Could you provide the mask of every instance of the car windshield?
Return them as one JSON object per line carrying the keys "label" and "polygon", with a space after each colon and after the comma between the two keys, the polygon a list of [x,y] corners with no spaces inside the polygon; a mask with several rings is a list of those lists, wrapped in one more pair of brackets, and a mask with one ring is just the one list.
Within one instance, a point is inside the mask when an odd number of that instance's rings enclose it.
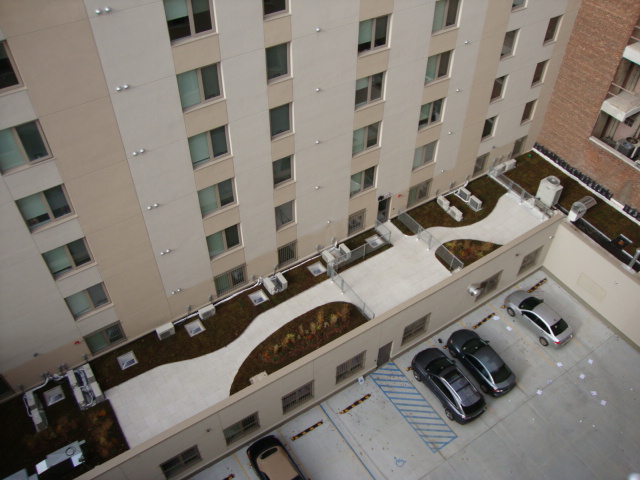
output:
{"label": "car windshield", "polygon": [[523,310],[532,310],[538,305],[544,302],[540,299],[535,297],[528,297],[520,303],[519,308]]}
{"label": "car windshield", "polygon": [[449,359],[445,357],[441,357],[430,363],[427,370],[431,373],[437,375],[445,368],[451,366],[451,363]]}
{"label": "car windshield", "polygon": [[496,370],[491,372],[491,375],[495,383],[498,384],[503,382],[507,380],[511,376],[511,372],[509,368],[508,368],[506,364],[501,364],[503,365]]}
{"label": "car windshield", "polygon": [[568,325],[561,317],[558,322],[551,326],[551,329],[554,335],[558,335],[567,330],[568,326]]}
{"label": "car windshield", "polygon": [[485,344],[481,339],[477,338],[473,338],[465,343],[462,348],[462,351],[468,354],[473,354],[485,345]]}

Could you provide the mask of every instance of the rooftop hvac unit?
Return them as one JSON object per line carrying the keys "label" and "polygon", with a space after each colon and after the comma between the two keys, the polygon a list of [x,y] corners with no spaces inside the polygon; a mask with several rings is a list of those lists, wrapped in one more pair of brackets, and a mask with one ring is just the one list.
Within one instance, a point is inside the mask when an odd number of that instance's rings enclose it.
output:
{"label": "rooftop hvac unit", "polygon": [[554,176],[548,176],[540,182],[536,197],[540,199],[540,201],[549,207],[553,206],[558,202],[563,189],[559,179]]}
{"label": "rooftop hvac unit", "polygon": [[34,391],[27,391],[23,398],[35,427],[37,432],[40,432],[48,427],[48,422],[41,403]]}
{"label": "rooftop hvac unit", "polygon": [[175,328],[173,324],[174,323],[168,323],[163,325],[162,325],[156,329],[156,331],[157,335],[160,340],[163,340],[175,334]]}
{"label": "rooftop hvac unit", "polygon": [[91,368],[89,364],[85,364],[67,372],[67,378],[71,387],[73,394],[78,405],[81,410],[85,410],[104,400],[105,397],[99,385],[94,376]]}
{"label": "rooftop hvac unit", "polygon": [[133,351],[130,351],[116,358],[122,370],[126,369],[137,364],[138,362]]}
{"label": "rooftop hvac unit", "polygon": [[205,331],[205,327],[203,325],[200,320],[195,320],[185,325],[185,328],[190,337],[192,337],[196,335]]}
{"label": "rooftop hvac unit", "polygon": [[201,320],[204,320],[213,317],[215,313],[215,306],[211,304],[204,307],[198,310],[198,315]]}
{"label": "rooftop hvac unit", "polygon": [[491,170],[493,171],[495,175],[499,175],[502,174],[506,171],[506,164],[504,163],[497,165]]}
{"label": "rooftop hvac unit", "polygon": [[627,137],[629,138],[619,140],[616,144],[616,150],[629,158],[636,158],[640,145],[637,139],[633,137]]}
{"label": "rooftop hvac unit", "polygon": [[509,171],[515,168],[517,164],[517,163],[516,159],[510,159],[503,164],[505,169],[504,172]]}
{"label": "rooftop hvac unit", "polygon": [[459,222],[462,221],[463,217],[462,213],[457,207],[453,206],[446,212],[454,219]]}
{"label": "rooftop hvac unit", "polygon": [[478,211],[482,209],[482,206],[483,202],[474,195],[472,195],[469,200],[469,205],[471,209],[477,212]]}
{"label": "rooftop hvac unit", "polygon": [[575,202],[574,203],[568,215],[568,221],[574,222],[582,217],[590,207],[596,205],[596,200],[590,196],[586,196],[581,199]]}
{"label": "rooftop hvac unit", "polygon": [[471,197],[471,192],[467,189],[463,187],[460,187],[455,193],[456,197],[457,196],[465,202],[468,202],[470,197]]}
{"label": "rooftop hvac unit", "polygon": [[287,280],[282,273],[278,272],[275,276],[276,280],[278,284],[278,290],[281,291],[285,290],[288,286],[288,282]]}
{"label": "rooftop hvac unit", "polygon": [[333,249],[329,249],[322,252],[322,255],[323,261],[324,259],[328,266],[328,264],[335,262],[336,258],[333,254]]}
{"label": "rooftop hvac unit", "polygon": [[277,287],[275,283],[271,278],[267,277],[266,276],[263,280],[263,284],[266,289],[270,295],[275,295],[278,291]]}
{"label": "rooftop hvac unit", "polygon": [[443,196],[438,196],[437,199],[437,203],[442,209],[446,211],[448,210],[450,206],[450,202]]}
{"label": "rooftop hvac unit", "polygon": [[338,247],[341,254],[344,260],[349,260],[351,257],[351,250],[343,243]]}

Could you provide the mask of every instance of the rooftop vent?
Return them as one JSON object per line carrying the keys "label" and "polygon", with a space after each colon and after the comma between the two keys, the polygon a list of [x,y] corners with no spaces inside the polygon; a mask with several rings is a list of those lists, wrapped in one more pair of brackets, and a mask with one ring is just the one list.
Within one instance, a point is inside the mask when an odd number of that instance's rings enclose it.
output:
{"label": "rooftop vent", "polygon": [[51,389],[43,393],[44,398],[47,406],[50,406],[64,399],[65,397],[64,393],[61,386],[56,387]]}
{"label": "rooftop vent", "polygon": [[133,351],[130,351],[116,358],[119,364],[121,369],[124,370],[128,368],[137,364],[138,362]]}
{"label": "rooftop vent", "polygon": [[205,328],[199,319],[194,321],[189,323],[185,325],[185,328],[190,337],[192,337],[196,335],[205,331]]}

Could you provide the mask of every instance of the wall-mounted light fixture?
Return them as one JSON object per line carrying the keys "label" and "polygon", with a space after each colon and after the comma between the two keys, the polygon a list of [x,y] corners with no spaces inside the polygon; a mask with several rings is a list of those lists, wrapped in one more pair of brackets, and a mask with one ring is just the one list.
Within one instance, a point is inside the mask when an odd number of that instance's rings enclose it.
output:
{"label": "wall-mounted light fixture", "polygon": [[321,28],[320,27],[316,27],[316,32],[320,32],[321,30]]}
{"label": "wall-mounted light fixture", "polygon": [[180,288],[177,289],[171,292],[172,295],[174,295],[181,292],[183,290]]}
{"label": "wall-mounted light fixture", "polygon": [[171,249],[166,249],[162,251],[161,250],[160,255],[164,255],[170,253],[171,251]]}
{"label": "wall-mounted light fixture", "polygon": [[145,153],[145,149],[139,149],[139,150],[132,152],[133,157],[134,156],[138,156],[137,155]]}
{"label": "wall-mounted light fixture", "polygon": [[467,288],[467,292],[473,297],[477,297],[481,292],[481,290],[480,285],[476,284],[472,284]]}
{"label": "wall-mounted light fixture", "polygon": [[158,203],[154,203],[154,204],[147,206],[147,210],[155,209],[155,208],[159,207],[159,204]]}

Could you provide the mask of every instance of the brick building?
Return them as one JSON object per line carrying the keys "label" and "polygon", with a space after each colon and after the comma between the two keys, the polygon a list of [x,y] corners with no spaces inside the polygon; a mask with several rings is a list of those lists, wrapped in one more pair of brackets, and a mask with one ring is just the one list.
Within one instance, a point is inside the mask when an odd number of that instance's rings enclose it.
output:
{"label": "brick building", "polygon": [[637,138],[640,132],[640,83],[637,78],[640,73],[640,30],[637,25],[640,14],[640,3],[636,0],[607,1],[597,0],[584,0],[581,5],[540,135],[537,141],[614,193],[615,200],[636,208],[640,207],[640,191],[633,188],[640,183],[639,144]]}

